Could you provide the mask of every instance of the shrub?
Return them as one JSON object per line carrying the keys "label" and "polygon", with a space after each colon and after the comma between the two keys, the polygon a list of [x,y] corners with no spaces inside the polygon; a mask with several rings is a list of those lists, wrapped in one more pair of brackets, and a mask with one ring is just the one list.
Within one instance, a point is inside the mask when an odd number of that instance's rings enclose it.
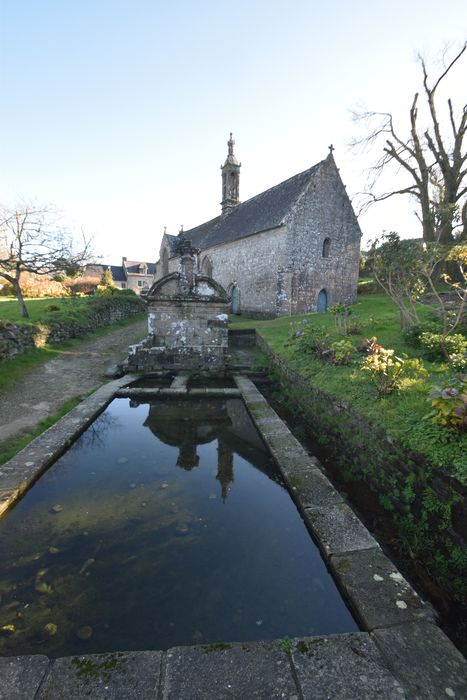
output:
{"label": "shrub", "polygon": [[340,334],[345,336],[353,334],[358,334],[361,330],[361,325],[357,317],[354,313],[353,309],[349,306],[341,303],[337,303],[330,307],[329,311],[334,317],[336,331]]}
{"label": "shrub", "polygon": [[437,388],[429,394],[433,411],[426,417],[430,417],[432,421],[450,430],[463,430],[467,429],[467,375],[462,375],[450,381],[447,387],[441,388]]}
{"label": "shrub", "polygon": [[374,350],[374,348],[377,344],[377,338],[378,337],[374,336],[370,339],[363,339],[357,349],[357,353],[358,352],[364,355],[371,355]]}
{"label": "shrub", "polygon": [[404,354],[400,357],[396,356],[394,349],[386,349],[377,343],[377,338],[375,337],[363,341],[365,350],[368,353],[361,366],[361,370],[369,373],[371,379],[375,385],[378,392],[379,397],[385,396],[402,387],[403,380],[410,376],[421,377],[426,377],[428,373],[419,359],[410,359]]}
{"label": "shrub", "polygon": [[449,366],[452,370],[462,372],[467,370],[467,353],[454,353],[450,355],[448,360]]}
{"label": "shrub", "polygon": [[377,339],[375,336],[368,343],[370,352],[362,363],[361,370],[369,373],[371,379],[376,387],[379,397],[387,395],[400,388],[403,372],[404,359],[396,356],[393,349],[387,349],[376,343]]}
{"label": "shrub", "polygon": [[334,342],[330,345],[331,357],[333,363],[337,365],[347,365],[351,363],[353,354],[355,353],[355,348],[351,341],[343,339],[343,340]]}
{"label": "shrub", "polygon": [[330,347],[331,341],[330,336],[323,327],[314,327],[309,324],[308,325],[304,325],[299,335],[295,336],[297,340],[297,349],[303,352],[314,354],[319,357],[326,357],[330,352]]}
{"label": "shrub", "polygon": [[437,361],[446,359],[446,356],[461,354],[467,352],[467,339],[461,334],[454,334],[445,336],[439,333],[426,332],[422,332],[420,336],[420,342],[422,346],[424,355],[428,360]]}
{"label": "shrub", "polygon": [[1,282],[0,283],[0,296],[14,296],[14,291],[13,287],[9,282],[3,281]]}
{"label": "shrub", "polygon": [[60,311],[60,307],[56,304],[48,304],[44,306],[44,311],[49,312],[55,312]]}
{"label": "shrub", "polygon": [[21,277],[21,288],[24,298],[31,298],[56,297],[63,297],[68,296],[69,293],[62,283],[44,276],[35,275],[31,273],[22,272]]}
{"label": "shrub", "polygon": [[402,333],[403,337],[407,345],[417,348],[421,347],[421,337],[422,333],[436,333],[438,329],[435,324],[431,323],[432,324],[415,324],[406,329]]}

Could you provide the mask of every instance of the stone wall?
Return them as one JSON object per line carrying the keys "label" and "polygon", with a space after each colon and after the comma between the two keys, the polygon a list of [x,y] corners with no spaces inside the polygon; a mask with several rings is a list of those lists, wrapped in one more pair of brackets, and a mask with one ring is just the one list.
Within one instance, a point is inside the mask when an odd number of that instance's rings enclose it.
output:
{"label": "stone wall", "polygon": [[148,328],[150,334],[146,340],[136,346],[129,346],[128,371],[147,371],[161,369],[219,369],[223,367],[225,352],[228,346],[226,303],[217,303],[173,301],[165,301],[158,300],[157,307],[149,309]]}
{"label": "stone wall", "polygon": [[107,302],[103,307],[93,310],[85,321],[56,321],[45,324],[36,323],[16,325],[8,322],[0,321],[0,362],[3,362],[29,350],[40,347],[46,344],[56,344],[72,338],[77,338],[116,322],[141,313],[145,308],[142,301],[137,303],[133,301],[126,303],[119,299],[118,303],[114,307],[111,302]]}
{"label": "stone wall", "polygon": [[[356,299],[359,268],[360,242],[360,229],[344,186],[334,163],[326,160],[322,163],[318,173],[304,194],[298,201],[287,223],[287,253],[293,273],[291,314],[316,311],[319,292],[324,289],[327,294],[328,306],[337,303],[353,303]],[[327,258],[323,256],[323,246],[326,239],[330,242]]]}
{"label": "stone wall", "polygon": [[[244,314],[265,317],[273,317],[277,315],[277,296],[278,270],[285,264],[285,237],[283,228],[278,228],[239,240],[211,248],[200,255],[201,266],[206,255],[210,258],[212,265],[212,275],[230,294],[233,286],[237,287],[239,291],[239,311]],[[178,257],[169,260],[169,271],[174,272],[178,270]]]}

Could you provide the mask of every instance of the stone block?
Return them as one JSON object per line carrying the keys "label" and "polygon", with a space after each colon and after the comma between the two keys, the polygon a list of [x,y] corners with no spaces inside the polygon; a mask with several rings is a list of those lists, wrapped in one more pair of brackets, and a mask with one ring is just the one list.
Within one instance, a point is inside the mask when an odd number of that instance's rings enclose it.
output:
{"label": "stone block", "polygon": [[294,494],[299,500],[302,507],[327,507],[343,503],[342,497],[327,478],[315,467],[313,458],[305,454],[298,454],[295,459],[292,455],[288,455],[278,461],[279,466],[292,490]]}
{"label": "stone block", "polygon": [[356,633],[293,640],[292,661],[301,690],[301,697],[312,700],[403,700],[406,696],[400,683],[385,665],[382,655],[368,634]]}
{"label": "stone block", "polygon": [[0,658],[0,700],[30,700],[35,697],[41,683],[49,666],[50,662],[46,656],[39,655],[35,656],[28,656]]}
{"label": "stone block", "polygon": [[356,516],[348,505],[344,503],[339,504],[305,508],[305,520],[309,523],[327,555],[337,554],[380,547],[377,542],[366,528]]}
{"label": "stone block", "polygon": [[37,700],[83,700],[86,698],[113,700],[154,700],[158,695],[160,681],[162,652],[143,651],[125,653],[121,652],[61,658],[54,661],[51,671],[37,696]]}
{"label": "stone block", "polygon": [[446,636],[439,627],[427,621],[419,621],[376,631],[371,635],[381,650],[394,674],[409,691],[410,697],[426,700],[436,700],[452,698],[467,698],[467,661]]}
{"label": "stone block", "polygon": [[393,564],[378,547],[339,555],[332,555],[329,561],[331,568],[350,602],[352,607],[365,629],[369,630],[421,619],[433,619],[434,614],[431,606],[422,600]]}
{"label": "stone block", "polygon": [[162,700],[227,700],[252,699],[277,700],[286,698],[298,700],[298,692],[292,674],[287,655],[281,650],[277,642],[258,642],[245,644],[231,644],[173,648],[168,651],[164,686]]}

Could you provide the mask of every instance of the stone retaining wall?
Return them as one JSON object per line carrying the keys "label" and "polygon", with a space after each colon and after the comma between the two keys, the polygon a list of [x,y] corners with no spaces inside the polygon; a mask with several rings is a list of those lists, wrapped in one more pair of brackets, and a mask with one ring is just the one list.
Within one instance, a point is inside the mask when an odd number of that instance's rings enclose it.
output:
{"label": "stone retaining wall", "polygon": [[271,350],[264,339],[257,334],[258,346],[270,357],[282,383],[284,395],[288,396],[297,416],[301,417],[317,441],[326,447],[345,479],[352,481],[363,480],[376,495],[395,525],[401,548],[424,563],[434,580],[456,600],[465,602],[467,573],[467,487],[449,474],[430,465],[425,457],[394,441],[381,427],[357,413],[345,401],[339,401],[317,388],[289,367]]}
{"label": "stone retaining wall", "polygon": [[119,299],[117,304],[108,303],[91,312],[87,319],[83,321],[53,321],[49,323],[32,323],[18,325],[0,320],[0,363],[10,359],[29,350],[40,347],[46,344],[53,344],[62,342],[71,338],[76,338],[121,320],[126,319],[145,310],[144,302],[137,303],[133,300],[126,303]]}

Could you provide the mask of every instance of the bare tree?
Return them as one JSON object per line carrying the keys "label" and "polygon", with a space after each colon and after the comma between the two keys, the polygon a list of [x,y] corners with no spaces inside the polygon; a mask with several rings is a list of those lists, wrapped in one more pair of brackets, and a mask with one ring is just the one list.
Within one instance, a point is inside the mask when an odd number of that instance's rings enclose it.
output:
{"label": "bare tree", "polygon": [[24,300],[21,285],[21,272],[27,272],[39,275],[51,275],[76,269],[78,265],[85,264],[90,255],[90,241],[83,235],[83,239],[78,250],[75,249],[72,235],[56,223],[56,215],[51,209],[24,205],[13,209],[0,208],[0,275],[12,285],[20,307],[22,316],[28,318],[29,316]]}
{"label": "bare tree", "polygon": [[[440,86],[454,68],[467,54],[467,40],[453,58],[446,61],[438,77],[430,81],[425,60],[419,55],[423,78],[423,94],[428,126],[422,126],[419,111],[419,92],[415,93],[409,112],[410,126],[408,134],[403,135],[396,129],[392,113],[368,111],[354,115],[355,120],[364,124],[368,132],[363,138],[354,140],[353,146],[382,148],[382,155],[369,172],[368,188],[363,195],[361,211],[365,210],[371,205],[397,195],[409,195],[419,203],[417,215],[421,223],[424,242],[451,243],[456,239],[456,231],[460,240],[467,240],[467,154],[464,143],[467,127],[467,103],[457,115],[451,99],[447,100],[446,118],[439,118],[437,99]],[[393,168],[399,173],[401,186],[387,191],[376,192],[381,176],[389,174]]]}

